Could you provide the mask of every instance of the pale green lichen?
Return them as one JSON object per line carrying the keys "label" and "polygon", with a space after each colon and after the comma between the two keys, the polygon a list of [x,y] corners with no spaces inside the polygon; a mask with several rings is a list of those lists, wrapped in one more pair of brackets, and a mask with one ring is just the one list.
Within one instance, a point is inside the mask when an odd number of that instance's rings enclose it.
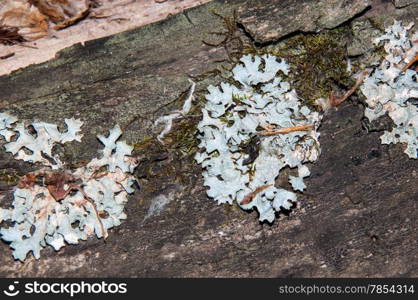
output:
{"label": "pale green lichen", "polygon": [[[195,160],[203,166],[204,185],[209,187],[207,194],[219,203],[232,203],[236,201],[244,210],[258,209],[260,221],[274,222],[275,213],[283,209],[289,209],[297,199],[296,194],[281,187],[275,187],[275,181],[284,167],[298,168],[298,176],[289,176],[289,181],[294,190],[302,191],[305,187],[303,178],[309,176],[309,169],[302,163],[315,161],[320,153],[318,140],[319,134],[316,130],[320,123],[321,117],[318,112],[314,112],[302,105],[294,90],[290,90],[290,84],[277,74],[287,74],[290,70],[286,62],[271,55],[255,56],[248,55],[241,58],[241,63],[232,70],[233,78],[240,84],[221,83],[219,87],[208,86],[209,94],[206,95],[206,104],[202,111],[203,118],[197,127],[200,133],[198,137],[200,141],[199,147],[201,151],[196,154]],[[296,126],[310,126],[310,130],[303,130],[268,136],[259,136],[263,128],[288,128]],[[251,151],[256,153],[246,153],[253,140],[259,144]]]}
{"label": "pale green lichen", "polygon": [[[39,258],[41,249],[49,245],[58,250],[66,244],[78,244],[79,240],[86,240],[88,236],[95,234],[99,237],[106,237],[108,229],[120,225],[122,220],[126,218],[124,210],[128,194],[135,190],[131,187],[135,181],[132,173],[137,164],[137,160],[130,156],[134,148],[121,141],[117,141],[122,133],[118,125],[110,131],[108,137],[102,136],[98,137],[105,147],[101,151],[101,157],[93,159],[90,163],[73,171],[62,169],[65,167],[53,153],[54,144],[67,142],[81,139],[80,130],[82,124],[80,120],[69,119],[65,120],[68,128],[66,132],[59,132],[57,125],[41,122],[33,123],[31,132],[21,123],[16,123],[18,119],[1,112],[0,117],[1,135],[9,142],[5,144],[6,151],[13,153],[16,159],[20,159],[34,163],[41,163],[44,167],[31,175],[43,177],[43,183],[26,176],[13,193],[14,198],[11,209],[0,208],[0,223],[6,221],[10,222],[0,230],[1,239],[10,243],[15,258],[24,261],[28,253],[32,252],[35,258]],[[77,184],[77,188],[70,188],[76,193],[68,193],[57,199],[53,192],[60,188],[68,189],[71,184]],[[47,177],[72,179],[61,187],[56,183],[49,185]],[[12,140],[15,135],[19,135],[16,139]]]}

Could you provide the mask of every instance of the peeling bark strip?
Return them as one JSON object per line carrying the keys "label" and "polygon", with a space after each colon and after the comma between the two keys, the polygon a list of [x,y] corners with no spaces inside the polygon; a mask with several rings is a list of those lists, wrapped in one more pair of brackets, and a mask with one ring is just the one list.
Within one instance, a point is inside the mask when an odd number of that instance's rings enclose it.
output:
{"label": "peeling bark strip", "polygon": [[255,41],[261,43],[266,43],[276,40],[293,33],[300,32],[316,32],[325,29],[331,29],[347,21],[366,10],[370,4],[370,0],[354,0],[350,1],[332,0],[273,0],[269,1],[260,0],[249,1],[238,10],[238,20]]}
{"label": "peeling bark strip", "polygon": [[285,134],[298,131],[307,131],[315,128],[315,126],[313,125],[300,125],[298,126],[290,127],[278,129],[279,130],[274,130],[263,132],[262,132],[258,135],[264,136],[268,136],[281,134]]}

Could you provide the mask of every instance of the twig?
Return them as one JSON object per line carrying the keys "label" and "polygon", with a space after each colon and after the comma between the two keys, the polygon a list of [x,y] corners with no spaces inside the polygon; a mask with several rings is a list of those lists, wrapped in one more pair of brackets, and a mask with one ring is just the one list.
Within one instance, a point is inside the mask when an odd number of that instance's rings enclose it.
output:
{"label": "twig", "polygon": [[312,129],[316,126],[312,125],[300,125],[298,126],[283,128],[276,130],[270,130],[263,132],[259,133],[259,135],[264,136],[269,136],[274,135],[285,134],[298,131],[307,131]]}
{"label": "twig", "polygon": [[411,67],[414,63],[418,61],[418,53],[411,61],[402,68],[402,72],[404,72]]}
{"label": "twig", "polygon": [[3,60],[9,58],[15,55],[15,52],[12,52],[8,53],[4,55],[0,56],[0,60],[1,59]]}
{"label": "twig", "polygon": [[359,75],[355,84],[351,89],[346,92],[343,96],[339,98],[334,95],[332,91],[331,94],[329,98],[329,102],[331,105],[332,106],[337,106],[343,102],[351,96],[359,87],[362,84],[369,72],[370,71],[366,70]]}

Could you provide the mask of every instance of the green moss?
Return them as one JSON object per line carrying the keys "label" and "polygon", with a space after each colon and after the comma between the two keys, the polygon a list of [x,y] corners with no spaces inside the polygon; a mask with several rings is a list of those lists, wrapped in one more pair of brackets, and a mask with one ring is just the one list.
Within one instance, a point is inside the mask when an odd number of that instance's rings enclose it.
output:
{"label": "green moss", "polygon": [[[299,96],[305,100],[305,104],[312,105],[317,98],[329,96],[336,88],[349,89],[354,82],[346,71],[346,49],[343,37],[351,33],[348,25],[343,27],[317,34],[299,34],[277,44],[261,48],[257,48],[247,41],[243,41],[233,17],[225,17],[216,15],[224,20],[224,31],[210,33],[221,38],[220,42],[215,43],[206,42],[206,44],[216,47],[223,46],[228,51],[229,59],[224,65],[228,68],[234,65],[241,56],[247,54],[260,55],[268,53],[287,59],[292,69],[287,79],[297,91]],[[180,182],[185,182],[193,170],[195,154],[198,150],[197,125],[201,118],[200,108],[205,102],[204,96],[200,94],[198,104],[194,106],[188,117],[175,122],[171,132],[166,136],[162,145],[153,137],[147,137],[135,144],[135,150],[145,152],[148,157],[156,153],[165,151],[169,153],[171,158],[170,170],[166,169],[160,172],[169,173]],[[211,70],[204,74],[203,78],[219,76],[219,72]],[[183,99],[178,98],[169,109],[179,108],[183,103]],[[233,95],[233,100],[238,104],[244,100],[237,95]],[[228,119],[225,115],[221,120],[228,123]],[[230,74],[225,80],[233,81]]]}
{"label": "green moss", "polygon": [[9,185],[15,185],[19,182],[20,178],[14,171],[10,172],[9,170],[5,169],[1,170],[0,171],[0,181],[3,182],[4,182]]}
{"label": "green moss", "polygon": [[346,71],[347,66],[346,55],[346,46],[345,39],[351,34],[349,26],[342,27],[316,34],[298,34],[282,42],[264,49],[263,52],[272,54],[285,59],[290,65],[291,71],[288,79],[296,90],[298,94],[308,105],[313,106],[316,99],[321,98],[328,98],[332,91],[349,89],[355,82]]}
{"label": "green moss", "polygon": [[246,95],[232,94],[232,101],[236,103],[238,105],[239,105],[244,101],[248,99],[248,97]]}

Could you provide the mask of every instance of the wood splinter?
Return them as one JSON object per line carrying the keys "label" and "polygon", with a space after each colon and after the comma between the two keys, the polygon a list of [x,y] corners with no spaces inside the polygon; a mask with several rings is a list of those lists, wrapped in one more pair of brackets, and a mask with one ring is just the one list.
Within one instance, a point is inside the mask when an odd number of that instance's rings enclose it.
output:
{"label": "wood splinter", "polygon": [[9,52],[11,53],[8,53],[4,55],[0,56],[0,59],[3,60],[14,56],[16,54],[13,52]]}
{"label": "wood splinter", "polygon": [[313,125],[300,125],[298,126],[283,128],[276,130],[271,130],[270,128],[266,128],[267,130],[267,131],[259,133],[259,135],[264,136],[268,136],[281,134],[285,134],[298,131],[306,131],[314,129],[316,127]]}

